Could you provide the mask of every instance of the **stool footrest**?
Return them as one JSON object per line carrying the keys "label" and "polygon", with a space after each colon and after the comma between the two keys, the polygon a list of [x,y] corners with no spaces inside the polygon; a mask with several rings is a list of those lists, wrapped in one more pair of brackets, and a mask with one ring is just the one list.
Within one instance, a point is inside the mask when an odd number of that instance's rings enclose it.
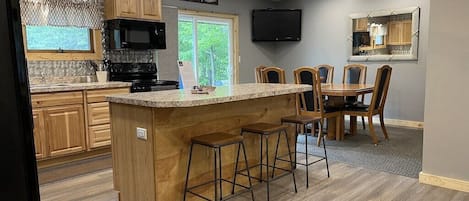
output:
{"label": "stool footrest", "polygon": [[[249,169],[255,168],[260,166],[272,168],[278,169],[283,171],[288,172],[285,175],[291,174],[294,170],[290,170],[278,167],[275,167],[271,165],[261,164],[256,164],[258,165],[250,166]],[[256,177],[251,175],[251,178],[256,180],[265,182],[270,181],[276,180],[277,177],[276,177],[273,179],[266,180],[262,178]],[[241,172],[248,170],[246,169],[241,169],[236,172],[236,174],[242,175],[248,177],[248,175]],[[270,176],[266,176],[269,178],[270,178]],[[288,160],[287,162],[289,162]],[[283,174],[282,176],[284,176]]]}
{"label": "stool footrest", "polygon": [[[206,200],[210,201],[212,200],[206,197],[191,191],[191,190],[207,185],[212,184],[214,183],[213,179],[212,181],[208,181],[201,184],[200,184],[187,188],[186,192],[190,193],[199,197]],[[222,179],[217,179],[216,182],[220,182],[220,181],[229,183],[234,185],[237,186],[244,188],[246,191],[251,189],[251,188],[240,184],[234,183],[231,181],[221,178]],[[234,195],[231,195],[224,198],[221,200],[227,200],[233,197]],[[242,191],[235,194],[235,195],[243,193],[245,192]],[[239,175],[243,175],[245,174],[241,174]]]}

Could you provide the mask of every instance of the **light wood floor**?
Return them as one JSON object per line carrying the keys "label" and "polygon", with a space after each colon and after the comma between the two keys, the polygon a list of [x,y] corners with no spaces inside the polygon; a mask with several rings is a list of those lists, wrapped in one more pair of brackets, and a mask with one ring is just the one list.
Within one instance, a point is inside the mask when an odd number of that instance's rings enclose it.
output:
{"label": "light wood floor", "polygon": [[[271,200],[292,201],[314,200],[317,201],[328,200],[347,201],[354,200],[405,201],[409,200],[414,201],[418,200],[445,201],[469,201],[469,193],[460,192],[428,185],[419,184],[417,179],[370,170],[341,163],[333,163],[330,165],[331,177],[327,178],[324,164],[321,163],[310,166],[310,187],[306,190],[304,167],[298,166],[296,173],[298,193],[294,194],[291,178],[287,176],[275,181],[271,185]],[[76,201],[80,200],[99,201],[117,201],[117,194],[112,188],[112,169],[107,169],[101,171],[68,179],[40,186],[41,197],[43,201]],[[265,189],[265,185],[261,184],[254,187],[255,191],[256,200],[266,200]],[[245,193],[240,196],[233,199],[235,201],[251,200],[249,194]]]}

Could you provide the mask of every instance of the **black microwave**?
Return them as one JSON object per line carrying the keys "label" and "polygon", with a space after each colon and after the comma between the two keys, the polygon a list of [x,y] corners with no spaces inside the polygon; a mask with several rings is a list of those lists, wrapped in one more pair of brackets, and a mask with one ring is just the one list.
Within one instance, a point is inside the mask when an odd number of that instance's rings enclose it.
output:
{"label": "black microwave", "polygon": [[110,20],[106,21],[105,26],[105,34],[106,48],[111,49],[135,49],[139,50],[152,49],[166,49],[165,23],[159,22],[151,22],[143,21],[127,20],[118,19],[114,20]]}

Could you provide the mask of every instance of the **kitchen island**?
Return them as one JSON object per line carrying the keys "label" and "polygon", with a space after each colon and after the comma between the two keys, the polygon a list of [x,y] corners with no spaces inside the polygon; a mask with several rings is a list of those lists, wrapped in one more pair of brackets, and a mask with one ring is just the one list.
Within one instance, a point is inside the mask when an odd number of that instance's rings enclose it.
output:
{"label": "kitchen island", "polygon": [[[188,157],[189,148],[192,137],[220,131],[238,135],[242,126],[257,122],[280,123],[280,117],[296,114],[296,93],[312,90],[310,85],[281,84],[240,84],[227,87],[219,87],[209,94],[191,94],[190,90],[175,90],[117,95],[106,97],[110,103],[111,113],[112,146],[114,179],[114,188],[120,192],[120,201],[131,201],[138,200],[153,201],[182,200]],[[212,179],[213,161],[212,152],[202,147],[194,147],[193,160],[191,171],[190,184],[204,182]],[[236,146],[223,148],[222,156],[223,178],[231,178],[233,173],[236,154]],[[249,164],[253,165],[258,162],[259,150],[259,138],[255,135],[246,135],[245,140]],[[137,128],[145,129],[147,134],[137,137]],[[289,132],[292,145],[295,141],[293,127]],[[230,193],[230,185],[224,184],[224,194]],[[271,138],[270,144],[273,151],[277,138]],[[210,195],[211,189],[207,187],[199,190]],[[280,153],[286,154],[286,146],[281,146]],[[251,173],[257,175],[257,167]],[[240,179],[242,183],[247,181]]]}

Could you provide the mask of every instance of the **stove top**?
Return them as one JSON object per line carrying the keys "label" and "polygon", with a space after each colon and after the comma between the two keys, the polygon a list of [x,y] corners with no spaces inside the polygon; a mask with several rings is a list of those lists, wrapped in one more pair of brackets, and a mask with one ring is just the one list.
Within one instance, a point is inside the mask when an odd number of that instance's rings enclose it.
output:
{"label": "stove top", "polygon": [[157,67],[155,63],[110,63],[108,67],[110,76],[110,81],[117,81],[132,82],[131,92],[140,92],[153,91],[173,89],[178,89],[179,84],[178,81],[166,80],[158,80]]}

